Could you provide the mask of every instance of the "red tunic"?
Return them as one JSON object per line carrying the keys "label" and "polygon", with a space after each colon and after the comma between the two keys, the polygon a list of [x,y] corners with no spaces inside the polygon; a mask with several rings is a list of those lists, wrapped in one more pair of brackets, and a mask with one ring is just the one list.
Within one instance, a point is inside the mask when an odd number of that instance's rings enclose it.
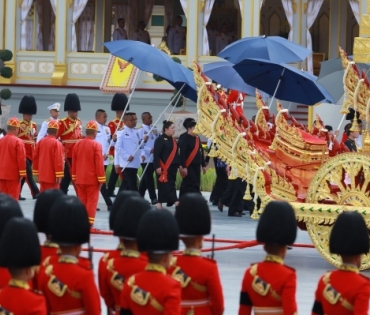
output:
{"label": "red tunic", "polygon": [[55,183],[57,178],[62,178],[64,174],[64,149],[62,144],[53,136],[48,135],[37,143],[33,159],[33,175],[39,176],[39,182],[51,183]]}
{"label": "red tunic", "polygon": [[119,256],[112,258],[108,261],[107,266],[105,270],[105,274],[104,278],[105,282],[104,286],[107,288],[103,290],[109,290],[113,298],[113,305],[106,305],[110,308],[119,311],[120,305],[120,298],[124,283],[126,279],[137,273],[144,271],[146,266],[148,265],[148,259],[144,256],[140,256],[139,252],[131,250],[127,250],[123,249]]}
{"label": "red tunic", "polygon": [[264,262],[254,264],[246,270],[243,280],[240,298],[240,302],[239,315],[250,315],[253,307],[255,314],[261,315],[265,314],[284,315],[297,315],[297,308],[295,296],[296,290],[296,277],[295,270],[283,265],[283,260],[279,257],[271,255],[267,255]]}
{"label": "red tunic", "polygon": [[90,138],[85,138],[75,145],[73,152],[72,179],[77,183],[75,184],[92,185],[101,183],[105,183],[106,180],[102,152],[101,144],[97,142]]}
{"label": "red tunic", "polygon": [[19,181],[21,177],[26,177],[26,154],[25,147],[22,140],[18,139],[15,135],[8,133],[7,135],[0,139],[0,180]]}
{"label": "red tunic", "polygon": [[315,296],[315,301],[312,312],[312,315],[353,315],[367,315],[369,310],[370,290],[370,283],[368,278],[362,275],[358,274],[358,269],[348,265],[343,265],[341,269],[326,273],[319,281]]}
{"label": "red tunic", "polygon": [[194,308],[195,314],[204,315],[222,315],[224,311],[224,301],[221,283],[216,261],[206,258],[200,256],[201,252],[197,250],[188,250],[187,248],[182,256],[176,257],[168,271],[168,272],[172,277],[180,282],[182,289],[181,314],[184,315],[188,314]]}
{"label": "red tunic", "polygon": [[[111,134],[112,136],[115,132],[118,126],[119,120],[120,122],[120,117],[115,117],[115,119],[109,122],[108,125],[109,128],[111,132]],[[114,155],[114,149],[113,145],[110,149],[109,153],[110,155]],[[118,130],[120,130],[124,127],[124,123],[122,119],[120,125],[120,126]]]}
{"label": "red tunic", "polygon": [[35,139],[37,135],[37,125],[32,121],[28,122],[24,120],[20,120],[20,130],[18,136],[18,138],[22,140],[23,141],[25,146],[27,159],[31,160],[31,162],[33,158],[33,154],[35,147],[35,143],[36,145]]}
{"label": "red tunic", "polygon": [[53,313],[58,312],[73,312],[79,315],[100,315],[100,299],[98,291],[94,281],[94,276],[92,271],[79,264],[77,258],[69,256],[60,256],[57,262],[49,263],[47,267],[40,273],[40,288],[46,297],[48,304],[49,312]]}
{"label": "red tunic", "polygon": [[8,285],[0,291],[0,314],[25,315],[47,315],[47,310],[45,297],[30,290],[29,286],[26,282],[14,280],[11,280]]}
{"label": "red tunic", "polygon": [[82,137],[82,125],[80,120],[78,119],[75,120],[69,117],[66,117],[60,120],[59,121],[59,129],[57,138],[60,138],[65,150],[66,158],[72,158],[74,146]]}
{"label": "red tunic", "polygon": [[135,315],[156,315],[160,314],[169,315],[177,315],[181,314],[181,309],[180,305],[181,299],[181,287],[179,282],[175,280],[167,274],[165,268],[161,266],[153,264],[149,264],[146,268],[146,270],[133,276],[126,280],[121,295],[121,310],[130,310]]}
{"label": "red tunic", "polygon": [[10,280],[11,280],[11,276],[7,268],[0,267],[0,290],[5,287],[6,287]]}

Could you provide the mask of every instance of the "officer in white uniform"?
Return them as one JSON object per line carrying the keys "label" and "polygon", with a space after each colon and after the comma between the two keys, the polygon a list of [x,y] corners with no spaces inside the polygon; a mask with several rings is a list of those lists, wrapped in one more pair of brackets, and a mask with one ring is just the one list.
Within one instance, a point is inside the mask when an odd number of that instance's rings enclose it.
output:
{"label": "officer in white uniform", "polygon": [[227,35],[228,29],[227,25],[225,24],[224,23],[221,29],[221,34],[217,36],[216,41],[216,55],[218,55],[225,47],[231,43],[231,39],[229,35]]}
{"label": "officer in white uniform", "polygon": [[151,44],[149,32],[145,30],[145,26],[146,28],[144,21],[140,21],[138,24],[138,30],[132,34],[131,39],[132,40],[134,40],[142,42],[150,45]]}
{"label": "officer in white uniform", "polygon": [[135,113],[129,112],[124,114],[124,127],[118,135],[115,149],[114,163],[117,172],[123,168],[123,174],[124,180],[121,185],[119,191],[125,189],[138,191],[137,182],[137,171],[140,166],[141,158],[141,150],[145,142],[148,138],[147,136],[142,139],[139,130],[135,129],[137,122],[137,118]]}
{"label": "officer in white uniform", "polygon": [[185,41],[186,33],[185,28],[181,26],[183,21],[181,16],[177,16],[176,21],[176,25],[169,30],[168,39],[168,45],[172,55],[178,55],[180,52],[180,50],[185,48]]}
{"label": "officer in white uniform", "polygon": [[124,29],[125,25],[125,20],[122,18],[121,17],[118,21],[119,28],[118,26],[118,28],[114,30],[113,35],[113,41],[120,40],[127,40],[128,37],[127,36],[126,30]]}
{"label": "officer in white uniform", "polygon": [[141,165],[143,170],[146,169],[146,172],[142,176],[139,187],[140,194],[144,197],[145,195],[145,191],[148,190],[152,205],[158,204],[153,175],[154,172],[153,159],[154,143],[159,135],[158,129],[152,125],[152,115],[148,112],[144,112],[141,116],[143,124],[142,128],[140,130],[141,138],[148,136],[147,142],[145,143],[141,152]]}
{"label": "officer in white uniform", "polygon": [[60,107],[60,103],[54,103],[54,104],[47,107],[49,109],[51,117],[43,122],[41,126],[40,130],[37,137],[37,143],[43,138],[47,135],[47,128],[49,121],[54,120],[58,120]]}
{"label": "officer in white uniform", "polygon": [[216,40],[219,33],[216,29],[216,24],[212,19],[208,24],[207,32],[208,34],[209,47],[211,55],[214,56],[216,53]]}
{"label": "officer in white uniform", "polygon": [[[108,149],[110,144],[111,134],[109,127],[105,125],[107,120],[107,115],[104,109],[98,109],[95,115],[96,121],[98,125],[98,131],[95,140],[96,141],[101,144],[102,148],[102,153],[104,160],[104,169],[106,169],[109,164],[109,158]],[[107,206],[107,210],[110,211],[113,203],[109,196],[108,189],[107,191],[106,183],[104,183],[101,188],[100,192],[104,199]],[[116,170],[112,169],[112,173]]]}

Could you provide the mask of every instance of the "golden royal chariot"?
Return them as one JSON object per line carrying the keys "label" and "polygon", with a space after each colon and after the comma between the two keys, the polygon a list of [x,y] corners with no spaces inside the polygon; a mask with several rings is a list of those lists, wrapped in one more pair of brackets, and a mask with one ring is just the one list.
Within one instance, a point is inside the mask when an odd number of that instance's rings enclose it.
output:
{"label": "golden royal chariot", "polygon": [[[316,117],[315,125],[312,130],[297,122],[278,101],[276,117],[272,115],[258,92],[256,94],[257,113],[254,122],[245,118],[227,104],[227,97],[222,90],[217,90],[204,74],[195,62],[193,66],[198,93],[197,111],[198,121],[195,131],[212,140],[217,147],[215,151],[213,146],[209,154],[224,161],[232,168],[230,176],[240,178],[248,183],[244,199],[251,200],[249,185],[253,186],[254,202],[258,196],[262,202],[260,208],[255,207],[251,218],[257,219],[268,202],[272,200],[286,200],[294,207],[298,225],[303,230],[307,230],[315,247],[326,260],[337,267],[341,264],[340,257],[329,252],[329,239],[331,228],[337,217],[343,211],[356,211],[363,215],[370,230],[370,133],[369,129],[370,93],[370,83],[365,74],[360,72],[355,63],[349,59],[344,51],[340,48],[340,55],[345,72],[343,80],[345,93],[345,100],[340,112],[346,114],[351,107],[359,113],[361,119],[367,123],[362,135],[364,144],[361,152],[346,152],[346,147],[335,139],[331,139],[320,118]],[[361,269],[370,269],[370,253],[363,257]],[[331,151],[327,144],[332,140]],[[267,124],[271,121],[275,122],[272,127]]]}

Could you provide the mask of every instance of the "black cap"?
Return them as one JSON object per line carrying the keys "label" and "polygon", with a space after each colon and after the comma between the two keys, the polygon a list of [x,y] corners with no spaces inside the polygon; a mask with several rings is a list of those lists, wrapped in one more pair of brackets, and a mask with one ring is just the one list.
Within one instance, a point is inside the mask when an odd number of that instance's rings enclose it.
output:
{"label": "black cap", "polygon": [[39,240],[36,227],[30,220],[23,218],[13,218],[8,221],[5,227],[0,243],[0,267],[10,267],[23,268],[40,265],[41,260],[41,252]]}
{"label": "black cap", "polygon": [[109,230],[113,230],[116,217],[121,207],[121,206],[127,198],[132,197],[141,197],[141,196],[138,191],[132,191],[128,190],[126,191],[122,191],[117,194],[117,196],[114,201],[112,207],[110,211],[109,220]]}
{"label": "black cap", "polygon": [[137,234],[137,242],[139,250],[140,251],[152,253],[167,253],[178,249],[179,243],[179,230],[175,219],[170,211],[164,209],[162,210],[152,210],[145,213],[140,221]]}
{"label": "black cap", "polygon": [[78,95],[74,93],[71,93],[66,96],[64,104],[64,111],[81,111],[80,101]]}
{"label": "black cap", "polygon": [[56,201],[51,209],[49,216],[49,233],[51,236],[51,241],[65,246],[71,246],[83,244],[89,242],[90,230],[90,226],[86,210],[84,206],[78,198],[74,196],[63,196]]}
{"label": "black cap", "polygon": [[211,229],[211,220],[210,211],[207,202],[201,194],[195,193],[189,193],[182,196],[179,201],[179,205],[176,207],[175,216],[180,232],[180,236],[197,236],[206,235],[210,233]]}
{"label": "black cap", "polygon": [[49,235],[48,223],[49,221],[49,214],[53,205],[60,197],[64,196],[64,194],[61,190],[57,189],[51,189],[41,192],[36,200],[33,217],[33,220],[38,230],[38,232],[43,233]]}
{"label": "black cap", "polygon": [[23,213],[22,212],[18,202],[8,195],[0,193],[0,240],[6,224],[11,218],[16,217],[23,217]]}
{"label": "black cap", "polygon": [[111,104],[111,110],[114,111],[124,111],[127,105],[127,110],[129,110],[129,108],[128,99],[126,95],[122,93],[116,93],[113,97]]}
{"label": "black cap", "polygon": [[37,107],[35,98],[31,95],[25,95],[22,99],[19,105],[19,108],[18,113],[25,114],[35,115],[37,112]]}
{"label": "black cap", "polygon": [[132,240],[136,240],[136,237],[139,224],[141,218],[145,213],[151,209],[151,205],[144,198],[140,197],[129,197],[124,201],[119,210],[114,223],[114,235],[119,237],[123,239]]}
{"label": "black cap", "polygon": [[329,244],[330,252],[334,254],[345,255],[357,255],[364,254],[369,252],[369,237],[368,230],[366,224],[362,215],[357,212],[351,212],[347,211],[349,212],[344,212],[339,215],[332,229],[330,236]]}
{"label": "black cap", "polygon": [[186,130],[188,128],[188,124],[194,121],[195,123],[195,119],[193,118],[186,118],[183,122],[183,126]]}
{"label": "black cap", "polygon": [[257,229],[256,233],[257,241],[265,243],[270,244],[286,245],[293,244],[296,238],[297,230],[297,224],[296,220],[295,213],[292,207],[289,203],[281,201],[270,201],[265,208],[260,218]]}
{"label": "black cap", "polygon": [[360,113],[355,111],[353,108],[349,108],[349,112],[350,113],[346,114],[346,120],[353,120],[355,117],[355,112],[356,114],[356,118],[358,119],[360,117]]}

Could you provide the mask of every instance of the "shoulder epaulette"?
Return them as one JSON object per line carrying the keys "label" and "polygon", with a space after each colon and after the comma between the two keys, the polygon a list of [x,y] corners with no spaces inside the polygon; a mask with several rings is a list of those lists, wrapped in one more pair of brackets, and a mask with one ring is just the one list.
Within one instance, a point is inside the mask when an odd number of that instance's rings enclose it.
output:
{"label": "shoulder epaulette", "polygon": [[284,265],[281,266],[287,267],[286,268],[291,270],[295,272],[296,270],[293,268],[289,266],[284,264]]}
{"label": "shoulder epaulette", "polygon": [[217,261],[213,259],[208,257],[203,257],[201,256],[199,257],[207,261],[212,263],[217,264]]}
{"label": "shoulder epaulette", "polygon": [[67,117],[60,119],[60,121],[64,121],[67,120]]}

